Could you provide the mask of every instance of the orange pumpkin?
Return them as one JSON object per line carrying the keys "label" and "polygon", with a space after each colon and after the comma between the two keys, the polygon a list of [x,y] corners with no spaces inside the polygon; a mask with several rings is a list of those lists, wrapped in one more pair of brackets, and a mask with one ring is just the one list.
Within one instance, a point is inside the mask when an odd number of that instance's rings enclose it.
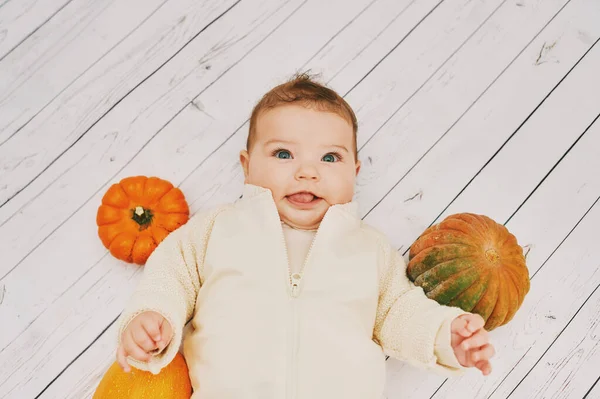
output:
{"label": "orange pumpkin", "polygon": [[125,178],[118,183],[111,186],[102,198],[102,203],[98,209],[96,221],[98,228],[98,234],[105,247],[110,250],[111,254],[118,259],[131,263],[143,265],[159,243],[171,232],[187,222],[189,218],[189,208],[182,192],[169,182],[155,177],[135,176]]}
{"label": "orange pumpkin", "polygon": [[462,213],[449,216],[440,223],[425,230],[410,248],[407,276],[418,286],[422,287],[428,297],[444,305],[460,307],[464,310],[481,315],[486,322],[485,328],[489,331],[510,321],[522,303],[530,287],[529,275],[522,249],[518,244],[516,238],[502,225],[485,216],[468,213]]}
{"label": "orange pumpkin", "polygon": [[155,375],[147,371],[142,371],[132,367],[130,373],[125,373],[120,367],[117,362],[114,362],[104,375],[97,388],[92,399],[189,399],[192,393],[192,389],[187,366],[183,356],[178,352],[172,362],[161,370],[159,374]]}

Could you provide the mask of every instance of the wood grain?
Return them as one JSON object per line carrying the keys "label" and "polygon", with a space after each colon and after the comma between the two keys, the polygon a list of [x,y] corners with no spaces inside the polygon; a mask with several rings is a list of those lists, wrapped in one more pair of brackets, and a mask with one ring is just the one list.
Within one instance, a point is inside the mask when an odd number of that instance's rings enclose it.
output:
{"label": "wood grain", "polygon": [[[19,164],[20,170],[32,162],[32,152],[22,145],[28,137],[16,139],[17,132],[22,133],[26,126],[43,108],[81,75],[85,71],[101,59],[142,24],[163,4],[165,0],[120,2],[104,0],[99,1],[81,0],[73,0],[66,5],[0,62],[0,104],[0,151],[1,167],[7,175],[12,173],[12,168]],[[7,190],[0,189],[0,206],[12,195],[9,186]],[[31,8],[28,14],[36,14],[37,4],[30,4]],[[40,2],[42,12],[47,6],[44,2]],[[12,152],[1,150],[5,144]],[[21,2],[17,1],[8,4],[16,4]],[[25,165],[19,163],[22,158]],[[2,178],[3,185],[7,182]]]}
{"label": "wood grain", "polygon": [[[40,43],[41,50],[21,46],[0,64],[11,71],[10,87],[0,88],[0,120],[10,123],[0,127],[3,143],[0,147],[0,170],[5,171],[0,176],[0,206],[6,203],[47,168],[70,147],[84,136],[91,126],[136,87],[151,75],[205,28],[237,2],[212,0],[199,2],[192,0],[180,1],[177,7],[167,7],[164,0],[138,1],[113,1],[110,5],[100,1],[74,0],[89,3],[85,14],[67,15],[69,21],[82,21],[65,32],[61,29]],[[24,62],[12,61],[25,51]],[[59,39],[56,44],[50,39],[57,35]],[[33,63],[27,62],[28,57],[35,57]],[[35,86],[36,96],[30,96]],[[71,9],[67,6],[60,15]],[[44,49],[49,41],[50,49]],[[88,28],[93,34],[86,34]],[[40,57],[34,56],[43,51]]]}
{"label": "wood grain", "polygon": [[13,50],[20,45],[50,19],[66,6],[71,0],[64,0],[60,1],[52,0],[22,0],[20,1],[6,1],[0,4],[0,61],[4,58]]}

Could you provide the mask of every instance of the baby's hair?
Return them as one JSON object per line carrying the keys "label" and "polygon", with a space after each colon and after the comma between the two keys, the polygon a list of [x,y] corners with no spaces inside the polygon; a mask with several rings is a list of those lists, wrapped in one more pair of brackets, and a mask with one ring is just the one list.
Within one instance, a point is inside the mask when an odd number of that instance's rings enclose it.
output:
{"label": "baby's hair", "polygon": [[253,109],[250,120],[249,132],[246,147],[249,153],[256,133],[256,128],[257,120],[261,113],[265,112],[278,106],[294,103],[298,103],[305,107],[327,112],[332,112],[340,116],[346,120],[352,125],[353,131],[354,151],[355,159],[358,159],[357,152],[357,129],[358,131],[357,119],[354,112],[348,103],[335,91],[316,81],[315,76],[311,76],[309,72],[298,72],[290,80],[273,88],[265,94]]}

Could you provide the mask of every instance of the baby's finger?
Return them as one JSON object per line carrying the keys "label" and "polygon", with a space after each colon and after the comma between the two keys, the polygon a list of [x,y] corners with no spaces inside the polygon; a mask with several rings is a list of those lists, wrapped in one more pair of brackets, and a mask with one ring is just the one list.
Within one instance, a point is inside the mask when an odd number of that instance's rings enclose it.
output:
{"label": "baby's finger", "polygon": [[452,321],[451,325],[451,329],[453,333],[456,333],[464,337],[467,337],[471,336],[471,332],[466,328],[468,323],[462,316],[459,316]]}
{"label": "baby's finger", "polygon": [[142,325],[149,337],[157,343],[161,340],[160,325],[160,324],[156,318],[146,318],[142,320]]}
{"label": "baby's finger", "polygon": [[159,349],[161,350],[168,345],[172,338],[173,332],[172,333],[172,328],[169,322],[165,319],[163,319],[161,326],[161,334],[162,338],[160,342],[159,343]]}
{"label": "baby's finger", "polygon": [[117,350],[117,361],[120,366],[123,370],[123,371],[127,373],[130,372],[130,367],[126,359],[126,353],[124,348],[123,345],[120,345]]}
{"label": "baby's finger", "polygon": [[478,348],[488,343],[489,341],[489,334],[485,329],[481,329],[470,337],[465,339],[461,344],[462,349],[467,350],[474,348]]}
{"label": "baby's finger", "polygon": [[125,349],[129,355],[133,358],[137,360],[146,362],[150,359],[150,355],[147,353],[141,348],[134,343],[133,343],[126,347]]}
{"label": "baby's finger", "polygon": [[143,326],[139,326],[138,328],[132,329],[131,333],[134,341],[137,346],[144,350],[144,352],[149,352],[156,349],[157,345],[154,341],[146,331]]}
{"label": "baby's finger", "polygon": [[484,376],[486,376],[490,374],[492,370],[492,367],[490,362],[486,360],[482,360],[482,361],[476,363],[475,366],[477,368],[481,371]]}
{"label": "baby's finger", "polygon": [[142,361],[148,361],[152,357],[138,345],[131,335],[130,331],[130,339],[124,341],[124,348],[127,354],[137,360]]}
{"label": "baby's finger", "polygon": [[475,363],[476,363],[482,360],[488,360],[494,356],[495,354],[495,350],[493,346],[489,344],[487,344],[478,349],[473,349],[470,354],[471,360]]}
{"label": "baby's finger", "polygon": [[485,323],[484,319],[478,314],[473,313],[474,314],[465,315],[464,317],[468,320],[467,329],[472,333],[481,329],[484,327]]}

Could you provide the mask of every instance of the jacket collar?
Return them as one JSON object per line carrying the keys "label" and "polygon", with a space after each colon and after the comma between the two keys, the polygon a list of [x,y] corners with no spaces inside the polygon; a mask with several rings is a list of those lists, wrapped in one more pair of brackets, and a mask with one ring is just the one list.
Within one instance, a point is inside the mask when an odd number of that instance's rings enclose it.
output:
{"label": "jacket collar", "polygon": [[[332,212],[341,214],[357,222],[360,222],[360,218],[358,212],[358,203],[354,200],[349,203],[331,205],[327,212],[328,213]],[[242,200],[254,198],[258,198],[269,199],[274,204],[272,193],[270,189],[251,184],[245,183],[243,191]]]}

